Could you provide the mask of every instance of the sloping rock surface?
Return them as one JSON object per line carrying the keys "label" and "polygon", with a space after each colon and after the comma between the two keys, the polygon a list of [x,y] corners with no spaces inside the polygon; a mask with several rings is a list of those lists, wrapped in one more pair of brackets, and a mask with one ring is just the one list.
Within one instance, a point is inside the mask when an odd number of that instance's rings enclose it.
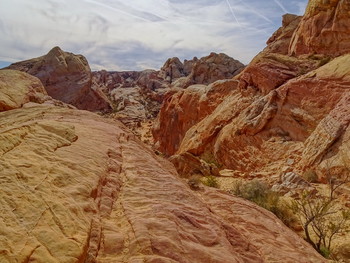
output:
{"label": "sloping rock surface", "polygon": [[0,262],[53,262],[57,263],[82,262],[267,262],[323,262],[322,258],[307,244],[279,221],[276,217],[256,206],[218,191],[206,193],[194,192],[178,178],[171,164],[157,156],[126,131],[121,124],[88,112],[54,107],[37,106],[0,112],[0,202],[2,210],[0,216]]}
{"label": "sloping rock surface", "polygon": [[50,96],[65,103],[70,104],[80,109],[95,111],[107,111],[111,109],[111,107],[106,96],[99,89],[93,89],[91,85],[91,71],[88,63],[85,57],[62,51],[59,47],[55,47],[47,53],[49,54],[36,58],[12,64],[7,68],[11,69],[23,71],[39,78]]}

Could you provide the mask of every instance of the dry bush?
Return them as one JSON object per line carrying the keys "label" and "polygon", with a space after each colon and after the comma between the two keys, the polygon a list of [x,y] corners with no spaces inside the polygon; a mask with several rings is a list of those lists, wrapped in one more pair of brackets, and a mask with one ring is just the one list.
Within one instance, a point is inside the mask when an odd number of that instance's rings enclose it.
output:
{"label": "dry bush", "polygon": [[259,180],[255,179],[247,183],[237,182],[234,187],[230,192],[235,195],[243,198],[255,203],[260,206],[270,211],[276,215],[283,223],[290,227],[294,226],[297,219],[290,208],[290,207],[283,199],[282,201],[280,194],[271,190],[267,184]]}
{"label": "dry bush", "polygon": [[202,183],[205,185],[210,187],[219,188],[219,185],[216,177],[209,175],[211,176],[207,176],[202,179]]}

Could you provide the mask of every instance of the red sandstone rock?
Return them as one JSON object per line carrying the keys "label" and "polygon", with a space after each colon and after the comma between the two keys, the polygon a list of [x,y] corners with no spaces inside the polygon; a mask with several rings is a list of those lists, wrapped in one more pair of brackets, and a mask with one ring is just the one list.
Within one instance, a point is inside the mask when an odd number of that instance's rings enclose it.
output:
{"label": "red sandstone rock", "polygon": [[[199,97],[206,97],[198,92],[178,93],[169,98],[163,106],[154,134],[161,150],[167,154],[176,154],[176,165],[181,173],[188,171],[186,164],[178,164],[179,160],[185,160],[188,153],[205,161],[209,155],[211,160],[228,168],[249,176],[275,176],[291,171],[299,173],[311,168],[324,172],[330,159],[335,166],[341,166],[341,155],[347,155],[350,147],[348,138],[349,124],[348,118],[349,66],[349,55],[342,56],[330,61],[323,54],[297,58],[286,55],[286,43],[290,40],[290,36],[296,25],[298,18],[287,16],[280,31],[268,42],[269,46],[262,52],[235,78],[238,82],[238,89],[217,99],[217,105],[212,105],[209,112],[203,115],[196,114],[196,108],[193,104],[199,105]],[[334,25],[343,23],[344,18],[332,20]],[[188,105],[179,101],[183,97],[192,102]],[[310,10],[309,6],[303,21],[308,17]],[[307,31],[304,27],[304,34],[315,33]],[[344,1],[338,1],[340,7]],[[338,42],[334,47],[339,48]],[[167,130],[168,125],[173,128]],[[315,1],[310,1],[310,5]]]}
{"label": "red sandstone rock", "polygon": [[333,57],[348,53],[350,52],[350,36],[349,19],[350,5],[348,0],[329,0],[325,1],[315,0],[310,0],[309,2],[304,16],[293,36],[291,43],[290,42],[289,54],[293,55],[314,54],[325,54]]}
{"label": "red sandstone rock", "polygon": [[268,39],[267,44],[268,46],[264,50],[273,53],[277,53],[285,55],[287,55],[289,51],[289,47],[292,36],[300,22],[302,17],[290,14],[285,14],[282,18],[282,26]]}
{"label": "red sandstone rock", "polygon": [[[231,58],[224,54],[217,54],[213,53],[208,56],[200,59],[185,60],[183,64],[177,57],[167,60],[160,71],[146,70],[139,72],[132,71],[120,72],[114,72],[100,71],[92,73],[92,86],[97,90],[101,90],[105,92],[113,102],[114,113],[113,116],[121,121],[130,128],[137,130],[140,125],[143,121],[155,118],[159,111],[161,105],[165,99],[179,89],[187,88],[191,84],[208,84],[220,79],[231,78],[241,71],[244,65],[238,61]],[[207,114],[206,105],[197,110],[204,111],[200,114]],[[213,102],[209,102],[213,104],[217,103],[213,96]],[[219,90],[216,97],[220,97]],[[193,125],[194,123],[185,125]]]}
{"label": "red sandstone rock", "polygon": [[160,112],[154,125],[153,132],[155,140],[158,144],[159,150],[168,155],[172,155],[177,151],[184,136],[188,129],[197,123],[212,112],[216,107],[224,98],[226,96],[236,89],[238,81],[218,81],[208,86],[198,85],[193,85],[186,89],[179,91],[165,99]]}

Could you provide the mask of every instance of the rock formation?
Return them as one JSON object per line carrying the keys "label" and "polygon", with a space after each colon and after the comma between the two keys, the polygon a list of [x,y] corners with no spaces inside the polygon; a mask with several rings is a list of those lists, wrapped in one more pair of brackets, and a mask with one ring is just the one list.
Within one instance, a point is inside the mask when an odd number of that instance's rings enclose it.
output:
{"label": "rock formation", "polygon": [[[160,143],[158,146],[159,150],[167,155],[173,155],[179,147],[184,135],[188,129],[210,114],[224,99],[232,91],[232,87],[237,86],[237,81],[232,80],[230,81],[219,81],[207,86],[201,85],[195,85],[191,86],[186,89],[182,89],[165,99],[154,127],[153,132],[155,138],[165,138],[157,141]],[[164,135],[168,136],[166,138],[162,137]]]}
{"label": "rock formation", "polygon": [[333,57],[348,53],[350,52],[349,16],[350,8],[349,0],[310,0],[305,13],[290,43],[289,54],[293,55],[314,54],[321,54],[328,55]]}
{"label": "rock formation", "polygon": [[[0,70],[0,111],[3,111],[20,108],[26,103],[31,102],[42,102],[48,97],[45,89],[39,79],[28,74],[19,71],[11,70]],[[13,83],[16,83],[16,88],[12,87]]]}
{"label": "rock formation", "polygon": [[141,123],[149,119],[154,119],[157,115],[164,100],[179,89],[184,89],[193,84],[209,84],[217,80],[231,78],[239,73],[245,67],[242,63],[224,54],[211,53],[210,55],[199,59],[185,60],[183,64],[177,57],[168,59],[159,71],[151,70],[146,70],[139,72],[132,71],[118,72],[108,72],[104,70],[92,73],[92,81],[94,89],[103,91],[110,99],[113,102],[114,112],[113,116],[121,121],[129,127],[137,130]]}
{"label": "rock formation", "polygon": [[[345,24],[350,24],[350,17],[343,15],[349,6],[347,1],[316,1],[310,1],[303,18],[287,14],[283,18],[283,25],[268,41],[268,46],[252,60],[243,72],[230,81],[223,81],[213,90],[209,86],[200,90],[192,87],[174,94],[165,101],[153,131],[159,149],[168,155],[176,155],[172,157],[180,173],[188,175],[190,169],[186,165],[186,173],[182,170],[185,165],[179,164],[179,160],[187,160],[189,155],[193,158],[198,158],[207,163],[215,163],[224,168],[228,168],[250,177],[263,176],[276,181],[286,172],[294,172],[300,174],[307,169],[315,169],[320,179],[324,174],[325,169],[340,167],[343,158],[349,154],[350,143],[348,135],[349,125],[348,111],[349,105],[349,53],[332,60],[329,56],[331,50],[332,56],[349,52],[347,47],[349,32],[344,36]],[[205,107],[201,114],[197,114],[196,107]],[[205,105],[205,101],[212,101],[211,96],[216,98],[211,105]],[[327,41],[327,50],[322,48],[323,40]],[[209,95],[202,91],[210,89],[214,92]],[[198,172],[198,167],[194,167],[192,173]],[[190,105],[182,102],[182,100],[191,101]],[[221,96],[221,89],[228,91]],[[316,22],[328,20],[327,24]],[[310,55],[294,57],[303,54]]]}
{"label": "rock formation", "polygon": [[42,104],[55,106],[59,106],[69,108],[75,108],[74,106],[66,104],[60,101],[54,99],[48,95],[44,87],[39,79],[24,72],[19,71],[15,70],[10,70],[6,69],[4,70],[0,70],[0,112],[8,110],[16,109],[29,106],[32,104]]}
{"label": "rock formation", "polygon": [[12,64],[7,68],[11,69],[23,71],[39,78],[43,84],[48,94],[53,98],[72,105],[80,109],[95,111],[107,111],[111,109],[111,107],[106,96],[99,89],[94,89],[91,85],[91,71],[88,63],[85,57],[62,51],[59,47],[55,47],[47,53],[49,54],[36,58]]}
{"label": "rock formation", "polygon": [[[26,97],[13,106],[13,99],[1,103],[6,111],[0,112],[0,204],[2,209],[0,216],[0,262],[22,262],[72,263],[85,262],[219,262],[325,262],[322,258],[304,241],[284,225],[271,213],[248,202],[217,190],[206,189],[194,192],[178,177],[171,163],[156,155],[126,130],[121,123],[90,112],[42,104],[38,101],[30,103],[24,108],[17,107],[27,101]],[[12,82],[1,79],[0,92],[9,90],[9,82],[13,92],[17,92],[23,98],[23,94],[33,93],[46,94],[38,80],[24,73],[9,71],[2,71]],[[19,75],[19,82],[15,81],[12,74]]]}

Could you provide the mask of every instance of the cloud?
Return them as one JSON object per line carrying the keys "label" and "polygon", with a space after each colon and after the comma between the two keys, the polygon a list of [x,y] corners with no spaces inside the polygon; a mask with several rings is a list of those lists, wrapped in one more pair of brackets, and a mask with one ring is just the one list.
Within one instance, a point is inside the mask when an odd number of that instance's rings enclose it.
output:
{"label": "cloud", "polygon": [[302,14],[308,0],[269,0],[265,1],[257,0],[137,0],[130,1],[114,0],[38,0],[34,1],[20,0],[0,0],[0,26],[1,42],[0,61],[17,61],[39,56],[45,54],[53,47],[59,45],[64,50],[85,55],[93,69],[105,68],[109,70],[137,70],[145,67],[158,68],[163,64],[168,57],[177,56],[182,59],[207,55],[211,52],[223,52],[247,64],[265,45],[265,41],[281,25],[281,15],[286,11]]}

